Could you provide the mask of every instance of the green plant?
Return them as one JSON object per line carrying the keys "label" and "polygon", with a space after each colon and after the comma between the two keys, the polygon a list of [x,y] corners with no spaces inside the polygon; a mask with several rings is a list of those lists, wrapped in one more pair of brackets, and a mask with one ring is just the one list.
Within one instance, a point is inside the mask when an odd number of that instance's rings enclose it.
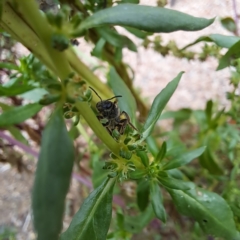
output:
{"label": "green plant", "polygon": [[[33,103],[14,107],[2,104],[4,111],[0,117],[0,126],[7,129],[32,117],[46,105],[54,103],[53,108],[42,135],[41,147],[32,196],[32,203],[35,229],[39,240],[70,239],[129,239],[134,232],[139,231],[155,216],[164,223],[167,221],[167,214],[163,203],[167,191],[170,195],[173,203],[181,214],[195,219],[205,234],[230,239],[239,239],[239,233],[236,228],[232,212],[226,201],[216,193],[202,189],[192,182],[188,181],[189,177],[178,169],[205,153],[205,145],[210,146],[204,141],[199,143],[198,148],[194,147],[189,151],[179,143],[174,146],[167,142],[157,143],[152,134],[165,106],[176,89],[183,73],[179,73],[156,97],[149,111],[134,89],[126,65],[122,61],[122,49],[126,47],[134,52],[138,49],[129,38],[118,33],[112,25],[120,25],[138,37],[143,38],[154,32],[171,32],[179,30],[192,31],[203,29],[212,23],[213,19],[196,18],[192,16],[168,9],[130,4],[123,1],[114,6],[112,1],[91,1],[83,3],[79,1],[59,1],[60,7],[57,12],[40,12],[34,0],[20,2],[12,0],[5,0],[0,3],[0,27],[28,48],[41,62],[31,55],[21,59],[19,65],[6,65],[2,67],[15,70],[10,76],[10,81],[0,87],[1,96],[12,97],[35,89],[41,90],[44,96]],[[78,134],[73,133],[76,129],[76,125],[89,143],[89,147],[93,156],[104,158],[105,175],[99,182],[94,178],[96,188],[85,200],[66,231],[61,233],[64,204],[71,177],[74,160],[73,140]],[[124,95],[119,100],[120,109],[126,111],[134,125],[142,130],[136,131],[128,126],[122,136],[116,129],[111,136],[97,118],[90,104],[100,101],[91,91],[89,86],[96,90],[103,100],[113,97],[111,88],[115,95]],[[137,217],[127,216],[118,209],[116,221],[117,230],[108,234],[112,213],[112,200],[114,188],[117,182],[122,183],[127,180],[137,183],[137,203],[140,210],[139,217],[144,218],[132,230],[128,227],[135,222]],[[91,54],[109,63],[108,80],[109,87],[101,82],[97,76],[77,57],[69,41],[76,37],[84,37],[95,44]],[[103,144],[102,151],[98,151],[81,126],[80,118],[83,118]],[[137,109],[141,118],[145,119],[143,126],[138,123],[136,116]],[[73,118],[69,132],[63,117],[67,119]],[[103,173],[97,173],[99,165],[93,161],[94,174],[99,176]],[[11,131],[13,135],[24,141],[19,132]],[[219,118],[210,118],[210,126]],[[110,157],[106,157],[106,152],[110,153]]]}

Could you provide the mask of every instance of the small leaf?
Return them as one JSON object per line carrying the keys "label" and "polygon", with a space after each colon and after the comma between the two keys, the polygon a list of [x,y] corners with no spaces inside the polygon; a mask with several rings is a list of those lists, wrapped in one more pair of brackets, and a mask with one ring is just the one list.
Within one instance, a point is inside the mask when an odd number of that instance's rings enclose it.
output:
{"label": "small leaf", "polygon": [[27,139],[23,136],[21,132],[17,127],[13,126],[9,126],[4,128],[9,131],[14,138],[20,142],[26,145],[29,145],[29,143]]}
{"label": "small leaf", "polygon": [[165,223],[166,223],[166,213],[165,209],[163,205],[163,199],[162,194],[158,185],[156,181],[152,181],[150,184],[150,190],[152,206],[155,214],[157,218],[158,218]]}
{"label": "small leaf", "polygon": [[30,104],[22,106],[12,108],[9,110],[3,112],[0,116],[0,126],[7,126],[20,123],[30,118],[40,111],[42,107],[41,105],[34,103],[35,104]]}
{"label": "small leaf", "polygon": [[210,126],[211,123],[212,116],[213,106],[213,102],[214,101],[210,100],[208,101],[207,102],[205,112],[206,113],[207,121]]}
{"label": "small leaf", "polygon": [[125,223],[125,229],[129,232],[133,233],[137,233],[141,232],[143,228],[145,228],[154,217],[154,214],[151,206],[149,206],[144,212],[140,212],[140,214],[136,216],[130,216],[126,215],[124,225]]}
{"label": "small leaf", "polygon": [[107,176],[109,173],[109,172],[103,169],[105,162],[103,161],[99,161],[99,154],[97,153],[91,155],[91,160],[93,168],[92,181],[94,189],[95,189],[103,183],[101,182],[104,182],[107,177]]}
{"label": "small leaf", "polygon": [[126,3],[139,4],[139,0],[120,0],[122,1],[118,1],[118,4]]}
{"label": "small leaf", "polygon": [[140,141],[142,141],[148,137],[151,133],[163,110],[167,103],[170,99],[177,87],[183,73],[184,72],[180,72],[176,78],[169,83],[168,84],[155,98],[152,105],[146,121],[142,130],[142,137]]}
{"label": "small leaf", "polygon": [[233,217],[232,211],[223,198],[215,193],[211,192],[198,188],[198,187],[194,188],[194,183],[190,190],[186,191],[177,190],[173,190],[167,189],[170,194],[177,209],[182,215],[188,216],[195,219],[199,224],[202,229],[206,234],[231,240],[239,240],[240,238],[239,233],[237,232]]}
{"label": "small leaf", "polygon": [[19,67],[15,64],[7,62],[1,62],[0,65],[0,69],[16,70],[19,70]]}
{"label": "small leaf", "polygon": [[192,43],[189,44],[180,50],[183,50],[200,42],[204,41],[209,42],[213,42],[219,46],[225,48],[229,48],[234,45],[234,44],[240,40],[240,38],[235,36],[227,36],[219,34],[211,34],[208,36],[203,36],[199,38]]}
{"label": "small leaf", "polygon": [[124,27],[127,31],[139,38],[144,39],[148,36],[152,35],[153,34],[143,31],[139,30],[135,28],[129,27]]}
{"label": "small leaf", "polygon": [[235,44],[231,46],[225,55],[220,59],[219,64],[217,68],[217,70],[221,70],[229,66],[231,61],[232,60],[236,59],[240,57],[240,40],[235,43]]}
{"label": "small leaf", "polygon": [[156,157],[159,150],[159,147],[158,146],[155,138],[151,136],[147,137],[146,140],[148,149],[151,153],[152,155]]}
{"label": "small leaf", "polygon": [[149,159],[145,151],[136,151],[137,156],[140,157],[141,160],[145,167],[148,167],[149,165]]}
{"label": "small leaf", "polygon": [[101,59],[102,57],[102,53],[104,46],[106,42],[106,40],[102,38],[100,38],[96,44],[94,48],[91,53],[91,55],[97,57]]}
{"label": "small leaf", "polygon": [[62,225],[62,220],[64,212],[65,198],[69,188],[74,158],[74,152],[73,143],[68,134],[65,123],[63,119],[62,110],[59,108],[54,112],[44,130],[43,134],[40,154],[33,188],[32,201],[34,220],[34,226],[38,236],[37,240],[45,240],[49,239],[53,240],[57,240],[61,231]]}
{"label": "small leaf", "polygon": [[160,183],[165,187],[171,189],[185,190],[189,190],[190,188],[189,182],[182,181],[178,179],[170,178],[172,177],[167,177],[159,175],[157,176],[159,177],[157,177]]}
{"label": "small leaf", "polygon": [[136,120],[136,115],[135,117],[136,109],[137,109],[136,102],[132,94],[127,86],[118,74],[115,69],[116,68],[111,67],[109,72],[108,75],[108,81],[111,88],[112,88],[115,95],[120,95],[123,97],[119,98],[118,97],[119,106],[121,110],[126,112],[129,116],[132,123],[135,124]]}
{"label": "small leaf", "polygon": [[137,50],[136,45],[127,37],[118,33],[118,32],[113,30],[109,28],[98,27],[100,28],[96,28],[96,30],[100,36],[104,39],[109,43],[114,46],[118,48],[122,48],[126,47],[130,50],[134,51],[135,53]]}
{"label": "small leaf", "polygon": [[[142,30],[150,32],[164,32],[166,33],[180,30],[191,31],[195,31],[200,30],[210,25],[215,19],[211,19],[197,18],[181,12],[164,8],[155,7],[139,5],[131,4],[121,4],[116,6],[99,11],[95,13],[91,16],[86,19],[82,22],[77,30],[80,34],[85,30],[91,28],[106,25],[116,25],[132,27]],[[75,33],[76,36],[79,33]]]}
{"label": "small leaf", "polygon": [[13,85],[9,87],[1,86],[0,87],[0,96],[7,96],[9,97],[19,95],[34,89],[35,87],[27,85],[23,85],[21,86],[17,85]]}
{"label": "small leaf", "polygon": [[221,21],[222,26],[229,31],[233,33],[235,33],[237,29],[235,21],[231,18],[229,17],[225,17],[227,18],[222,18]]}
{"label": "small leaf", "polygon": [[185,165],[189,163],[193,160],[198,157],[205,151],[206,147],[204,146],[184,154],[176,159],[171,160],[162,166],[162,169],[167,170],[177,168],[181,166]]}
{"label": "small leaf", "polygon": [[157,156],[154,161],[157,163],[160,163],[163,159],[167,151],[167,145],[165,141],[164,141],[159,152],[158,152]]}
{"label": "small leaf", "polygon": [[150,191],[149,186],[149,181],[143,180],[142,180],[138,183],[137,190],[137,203],[140,210],[143,211],[147,208],[149,201],[149,195]]}
{"label": "small leaf", "polygon": [[205,151],[199,158],[200,163],[202,167],[206,168],[211,174],[218,175],[222,175],[223,173],[223,171],[219,165],[216,160],[213,152],[207,147]]}
{"label": "small leaf", "polygon": [[60,240],[68,240],[72,239],[77,240],[83,240],[87,239],[96,240],[106,240],[106,238],[110,223],[112,214],[112,198],[113,190],[116,179],[112,178],[109,178],[104,182],[87,197],[84,201],[79,211],[75,215],[68,229],[60,236]]}

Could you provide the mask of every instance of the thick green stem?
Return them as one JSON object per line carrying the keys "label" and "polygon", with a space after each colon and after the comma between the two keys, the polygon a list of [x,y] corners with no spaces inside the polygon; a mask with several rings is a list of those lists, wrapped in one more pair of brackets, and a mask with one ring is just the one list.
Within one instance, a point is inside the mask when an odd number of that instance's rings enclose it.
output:
{"label": "thick green stem", "polygon": [[60,77],[62,81],[63,80],[67,79],[70,74],[71,74],[72,70],[70,66],[64,53],[54,49],[52,46],[52,40],[53,32],[50,26],[45,18],[41,15],[37,5],[36,1],[32,0],[27,0],[29,1],[21,1],[21,3],[19,3],[19,7],[20,13],[22,13],[25,19],[28,23],[33,29],[37,29],[37,33],[42,42],[45,46],[45,47],[57,70],[59,78]]}
{"label": "thick green stem", "polygon": [[66,56],[72,68],[81,76],[87,81],[89,85],[95,89],[96,91],[101,93],[102,97],[107,99],[108,98],[112,97],[113,95],[108,87],[100,81],[100,79],[95,75],[93,73],[77,56],[72,49],[68,49],[66,52]]}
{"label": "thick green stem", "polygon": [[42,61],[47,65],[49,69],[56,73],[56,70],[47,52],[46,51],[44,46],[38,37],[33,31],[15,12],[10,5],[6,2],[3,5],[2,17],[0,23],[3,29],[4,29],[25,46],[32,52]]}

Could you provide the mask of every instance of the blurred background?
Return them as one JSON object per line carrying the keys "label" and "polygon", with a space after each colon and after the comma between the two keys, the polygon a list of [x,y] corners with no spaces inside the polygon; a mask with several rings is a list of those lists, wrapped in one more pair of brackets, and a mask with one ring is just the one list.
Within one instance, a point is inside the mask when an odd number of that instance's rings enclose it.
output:
{"label": "blurred background", "polygon": [[[130,65],[135,74],[134,85],[149,106],[155,97],[167,83],[171,80],[181,71],[185,71],[179,86],[167,106],[167,110],[177,110],[183,108],[204,109],[207,101],[211,99],[217,100],[219,110],[230,105],[226,98],[226,93],[232,89],[229,84],[230,72],[228,68],[217,72],[218,60],[214,57],[201,55],[202,58],[191,60],[176,57],[173,53],[164,56],[164,47],[170,43],[173,50],[175,45],[181,48],[194,41],[201,36],[215,33],[227,35],[234,35],[221,25],[220,18],[230,17],[234,19],[237,25],[236,36],[239,31],[240,0],[203,0],[199,1],[185,0],[161,0],[157,2],[153,0],[139,2],[142,4],[155,6],[160,5],[199,17],[210,18],[216,17],[215,22],[205,29],[197,32],[184,32],[180,31],[167,34],[159,34],[149,37],[151,43],[143,42],[125,31],[120,27],[116,27],[120,32],[126,34],[140,47],[137,53],[132,52],[125,48],[123,55],[124,62]],[[49,110],[43,110],[39,116],[18,126],[29,140],[30,148],[21,146],[5,131],[1,131],[0,142],[0,239],[6,239],[30,240],[35,238],[32,226],[31,203],[31,190],[40,140],[40,133],[44,126],[45,117]],[[84,164],[81,168],[81,175],[74,175],[67,203],[67,211],[64,223],[64,227],[68,226],[71,217],[78,207],[82,200],[92,188],[90,176],[91,171]],[[29,54],[26,49],[6,35],[0,34],[0,61],[10,60],[16,62],[19,57]],[[79,44],[76,48],[79,55],[88,66],[93,67],[104,64],[90,54],[92,46],[79,38]],[[167,235],[169,229],[175,228],[174,221],[170,221],[167,225],[162,239],[180,239],[178,234]],[[127,197],[131,198],[134,186],[130,184],[123,184],[123,188]],[[205,43],[200,43],[187,50],[201,54]],[[83,149],[86,145],[80,136],[79,145],[82,150],[81,154],[88,159],[89,153]],[[155,239],[146,233],[156,230],[145,229],[144,238],[137,236],[133,239]],[[0,81],[4,82],[7,78],[8,72],[0,68]],[[99,69],[96,73],[105,81],[104,72]],[[18,105],[22,99],[12,97],[11,101]],[[170,128],[169,121],[162,122],[164,128]],[[154,41],[158,41],[158,48]],[[44,3],[50,4],[51,0]],[[151,228],[154,229],[154,221]]]}

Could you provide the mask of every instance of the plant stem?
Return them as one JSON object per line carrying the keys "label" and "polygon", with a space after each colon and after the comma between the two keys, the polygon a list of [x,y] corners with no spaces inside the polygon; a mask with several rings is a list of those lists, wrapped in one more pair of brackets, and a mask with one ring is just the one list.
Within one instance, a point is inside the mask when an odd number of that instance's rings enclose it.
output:
{"label": "plant stem", "polygon": [[27,0],[29,1],[22,1],[19,5],[20,14],[21,12],[28,23],[33,29],[37,29],[37,33],[43,44],[44,44],[47,51],[54,64],[59,76],[61,80],[63,80],[67,79],[70,74],[71,74],[72,70],[65,56],[64,52],[61,52],[54,49],[51,44],[51,40],[53,35],[53,32],[50,26],[45,18],[41,15],[37,5],[36,1],[32,0]]}

